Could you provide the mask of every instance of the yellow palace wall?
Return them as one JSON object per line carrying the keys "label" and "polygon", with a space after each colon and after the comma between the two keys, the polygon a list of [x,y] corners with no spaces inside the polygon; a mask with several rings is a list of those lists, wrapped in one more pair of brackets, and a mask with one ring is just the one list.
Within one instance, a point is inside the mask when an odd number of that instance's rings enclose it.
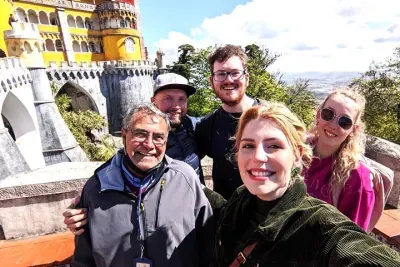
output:
{"label": "yellow palace wall", "polygon": [[8,56],[7,48],[4,39],[4,31],[10,30],[11,28],[9,24],[8,25],[8,20],[12,10],[11,4],[6,0],[0,0],[0,35],[1,33],[0,40],[0,49],[3,50]]}
{"label": "yellow palace wall", "polygon": [[[129,28],[123,29],[113,29],[97,30],[74,27],[68,27],[73,40],[80,39],[86,39],[87,44],[89,39],[97,38],[102,39],[104,53],[82,52],[74,52],[76,62],[84,62],[110,60],[141,60],[141,55],[140,34],[137,30]],[[56,12],[56,8],[51,6],[47,6],[34,3],[20,2],[14,1],[14,10],[20,7],[27,13],[30,8],[35,11],[38,16],[40,11],[44,11],[48,15],[52,12]],[[43,40],[50,39],[54,41],[58,39],[62,40],[61,35],[61,30],[59,26],[51,25],[38,24],[38,28],[41,33]],[[8,24],[8,19],[11,12],[12,8],[8,1],[4,0],[0,0],[0,31],[10,30],[11,28]],[[54,61],[58,62],[67,60],[65,52],[57,51],[44,51],[42,54],[46,65],[49,65],[50,61]],[[79,10],[66,9],[65,10],[66,16],[71,15],[76,19],[79,15],[85,22],[85,18],[92,20],[98,17],[97,13]],[[125,50],[125,39],[130,36],[134,41],[134,52],[129,52]],[[1,35],[0,40],[0,48],[7,53],[7,49],[4,40]],[[75,2],[94,3],[90,1],[77,1]],[[98,4],[105,1],[100,0],[95,2]]]}

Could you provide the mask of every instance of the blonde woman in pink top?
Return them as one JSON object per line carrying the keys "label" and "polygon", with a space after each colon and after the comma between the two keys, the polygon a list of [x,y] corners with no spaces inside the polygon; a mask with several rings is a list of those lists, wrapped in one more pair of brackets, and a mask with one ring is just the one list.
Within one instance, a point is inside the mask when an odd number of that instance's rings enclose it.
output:
{"label": "blonde woman in pink top", "polygon": [[364,125],[362,118],[365,106],[365,100],[363,96],[351,90],[337,90],[330,93],[317,110],[315,125],[311,128],[311,142],[314,146],[314,158],[309,168],[305,174],[305,181],[307,185],[307,190],[310,195],[336,206],[341,212],[365,230],[367,230],[371,217],[375,200],[375,194],[371,182],[369,168],[359,161],[360,155],[364,154],[365,142]]}

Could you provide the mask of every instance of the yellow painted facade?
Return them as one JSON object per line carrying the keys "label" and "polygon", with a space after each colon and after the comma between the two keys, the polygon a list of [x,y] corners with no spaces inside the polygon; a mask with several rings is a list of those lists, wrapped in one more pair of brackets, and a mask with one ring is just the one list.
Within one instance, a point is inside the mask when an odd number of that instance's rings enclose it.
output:
{"label": "yellow painted facade", "polygon": [[0,0],[0,35],[1,33],[0,40],[0,49],[6,53],[8,56],[6,44],[3,37],[3,31],[9,30],[12,28],[11,27],[8,23],[8,21],[12,7],[9,1],[5,0]]}
{"label": "yellow painted facade", "polygon": [[[80,62],[115,60],[143,60],[145,53],[140,31],[137,27],[139,23],[136,19],[136,7],[130,2],[124,3],[99,0],[94,1],[80,0],[73,1],[67,0],[61,2],[56,0],[14,0],[12,6],[8,0],[0,0],[0,31],[5,32],[5,37],[0,39],[0,48],[9,56],[21,56],[27,65],[31,65],[35,62],[40,62],[39,57],[48,66],[52,62],[56,62],[59,66],[61,61]],[[38,55],[23,50],[24,42],[35,45],[35,42],[39,43]],[[35,24],[33,28],[37,30],[40,40],[32,40],[32,33],[23,29],[31,24]],[[18,21],[14,23],[23,25],[13,25],[16,29],[10,27],[8,20],[11,12]],[[22,50],[15,49],[17,43]],[[57,6],[63,8],[57,10]]]}
{"label": "yellow painted facade", "polygon": [[[135,35],[137,35],[136,31],[128,29],[120,29],[118,30],[104,30],[103,32],[104,36],[103,39],[105,55],[105,60],[134,60],[141,57],[140,50],[140,39]],[[129,38],[133,40],[133,49],[127,49],[126,43]]]}

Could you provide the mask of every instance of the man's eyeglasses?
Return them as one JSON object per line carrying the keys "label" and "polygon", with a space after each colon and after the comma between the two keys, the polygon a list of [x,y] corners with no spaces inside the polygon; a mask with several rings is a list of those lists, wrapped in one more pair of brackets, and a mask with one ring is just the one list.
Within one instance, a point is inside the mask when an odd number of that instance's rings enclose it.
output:
{"label": "man's eyeglasses", "polygon": [[213,76],[214,81],[221,82],[225,81],[229,74],[232,80],[241,80],[246,72],[245,70],[235,70],[233,71],[228,72],[226,71],[217,71],[212,74]]}
{"label": "man's eyeglasses", "polygon": [[160,147],[164,145],[166,142],[166,136],[162,133],[152,133],[142,130],[131,130],[132,138],[132,140],[137,142],[142,143],[146,140],[151,137],[151,141],[153,142],[154,146]]}
{"label": "man's eyeglasses", "polygon": [[[338,118],[337,123],[342,129],[346,130],[350,129],[353,125],[353,122],[351,118],[347,116],[342,116]],[[335,111],[329,108],[325,108],[321,110],[320,115],[321,118],[326,121],[331,121],[335,119],[336,116]]]}

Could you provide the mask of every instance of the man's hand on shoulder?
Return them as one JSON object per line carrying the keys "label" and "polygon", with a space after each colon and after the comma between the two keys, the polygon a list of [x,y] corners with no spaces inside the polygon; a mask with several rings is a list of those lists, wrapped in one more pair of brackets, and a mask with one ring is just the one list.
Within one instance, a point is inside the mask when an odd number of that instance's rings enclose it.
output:
{"label": "man's hand on shoulder", "polygon": [[73,200],[71,204],[62,214],[64,217],[64,223],[70,231],[76,235],[81,235],[84,231],[85,230],[81,227],[87,224],[87,210],[85,209],[77,209],[75,208],[77,204],[78,204],[80,200],[80,196],[76,196]]}

